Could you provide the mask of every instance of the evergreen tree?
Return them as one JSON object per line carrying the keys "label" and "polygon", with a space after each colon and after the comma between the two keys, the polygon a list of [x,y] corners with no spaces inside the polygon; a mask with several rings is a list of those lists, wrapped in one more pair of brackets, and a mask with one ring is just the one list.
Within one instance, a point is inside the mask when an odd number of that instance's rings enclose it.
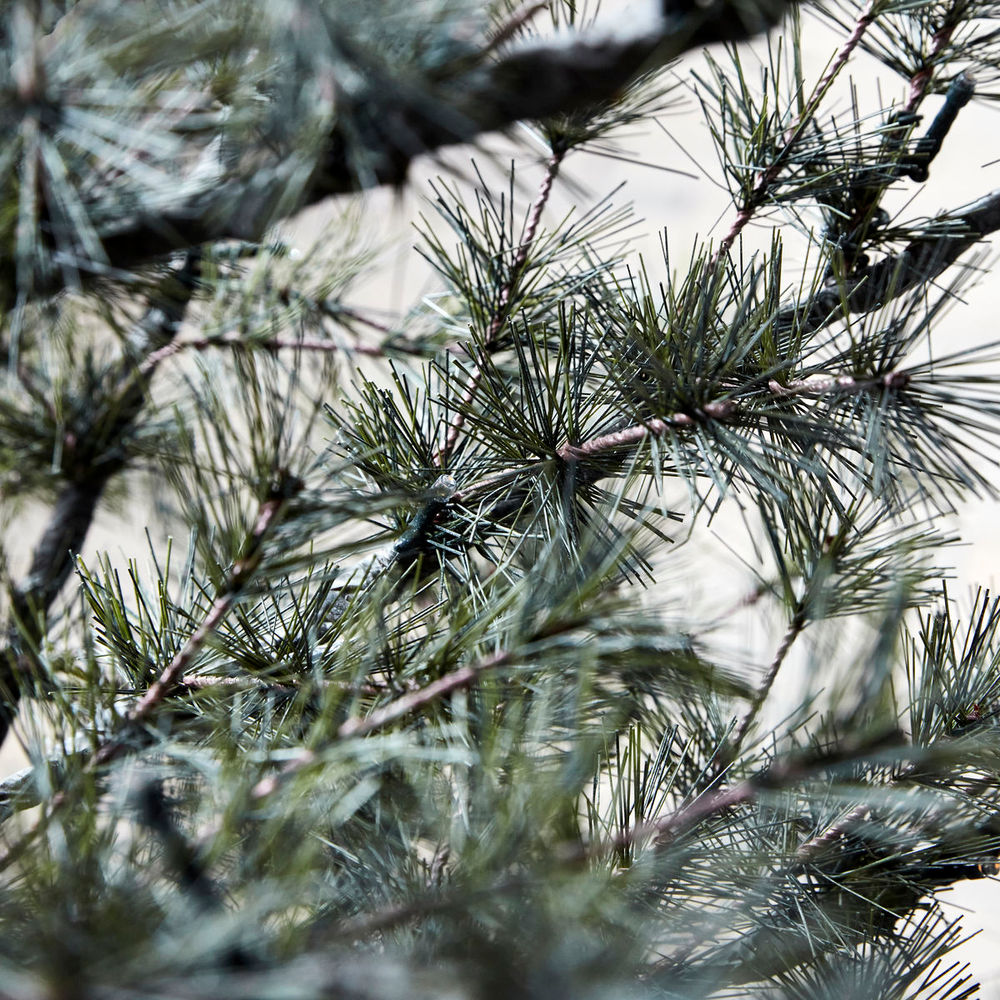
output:
{"label": "evergreen tree", "polygon": [[[1000,225],[1000,192],[915,220],[893,205],[928,179],[951,125],[969,100],[995,100],[1000,48],[992,0],[665,1],[605,32],[568,0],[523,4],[463,1],[8,0],[0,8],[0,305],[0,483],[10,552],[32,510],[48,509],[25,573],[5,559],[2,731],[26,750],[31,766],[0,783],[0,998],[586,998],[743,996],[952,1000],[977,993],[973,974],[947,958],[963,932],[941,912],[943,890],[992,873],[1000,847],[1000,602],[981,593],[964,610],[941,585],[944,514],[968,494],[994,495],[1000,407],[993,346],[950,352],[931,342],[940,316],[984,261],[977,246]],[[659,115],[691,92],[710,125],[732,206],[723,237],[655,264],[630,257],[630,217],[605,198],[557,221],[545,210],[567,160]],[[413,158],[518,124],[545,146],[542,185],[488,183],[474,168],[437,184],[417,249],[436,269],[440,290],[388,325],[351,298],[370,265],[352,192],[405,182]],[[756,546],[756,587],[741,604],[700,614],[685,598],[708,564],[683,546],[716,512]],[[149,545],[123,569],[79,554],[98,508],[143,510]],[[302,206],[338,195],[323,253],[293,255],[274,227]],[[883,93],[848,100],[851,59],[865,50],[885,65]],[[736,655],[724,636],[751,614],[767,616],[766,654]],[[799,41],[823,19],[841,34],[825,68],[805,64]],[[797,656],[814,672],[801,702],[781,682]],[[773,225],[771,243],[754,253],[743,240],[749,223]],[[808,241],[804,264],[782,258],[783,234]],[[755,35],[767,58],[751,69],[739,44]]]}

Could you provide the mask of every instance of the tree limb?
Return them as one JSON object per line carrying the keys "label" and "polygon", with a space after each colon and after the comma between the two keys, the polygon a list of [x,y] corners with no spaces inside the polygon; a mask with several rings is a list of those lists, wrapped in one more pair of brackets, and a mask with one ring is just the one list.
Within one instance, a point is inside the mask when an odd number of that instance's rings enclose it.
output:
{"label": "tree limb", "polygon": [[977,242],[1000,229],[1000,191],[995,191],[966,208],[937,218],[928,225],[925,234],[914,239],[899,253],[857,270],[839,282],[831,282],[803,305],[793,304],[781,309],[775,319],[775,328],[780,334],[796,329],[806,334],[815,332],[847,315],[870,312],[913,289],[930,283]]}
{"label": "tree limb", "polygon": [[[83,201],[90,213],[100,253],[76,253],[70,268],[50,265],[26,276],[14,253],[0,253],[0,290],[9,298],[16,287],[35,295],[56,293],[74,273],[80,277],[121,276],[168,253],[226,238],[257,240],[276,219],[310,203],[366,186],[403,183],[414,157],[521,122],[574,113],[614,100],[636,77],[694,48],[714,42],[744,40],[774,25],[793,0],[756,0],[751,4],[734,0],[665,0],[659,10],[608,29],[594,27],[509,42],[496,52],[487,40],[479,53],[455,61],[435,80],[395,79],[359,58],[352,69],[361,80],[357,94],[331,93],[332,124],[325,148],[298,197],[289,201],[289,177],[302,169],[301,157],[285,145],[218,151],[211,169],[202,164],[176,199],[130,197],[124,180],[120,199],[113,189],[99,191],[100,203]],[[343,111],[359,110],[371,127],[360,134]],[[335,39],[350,54],[350,38]],[[59,47],[53,46],[51,59],[58,59]]]}

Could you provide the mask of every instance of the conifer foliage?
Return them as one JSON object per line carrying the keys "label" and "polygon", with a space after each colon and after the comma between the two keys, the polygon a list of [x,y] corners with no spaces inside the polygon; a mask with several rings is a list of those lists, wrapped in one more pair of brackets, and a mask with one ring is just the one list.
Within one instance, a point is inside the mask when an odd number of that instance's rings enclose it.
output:
{"label": "conifer foliage", "polygon": [[[995,344],[950,352],[931,335],[984,260],[981,243],[1000,226],[1000,189],[911,219],[904,198],[925,183],[966,104],[998,99],[998,5],[990,0],[666,0],[607,31],[571,0],[516,5],[506,0],[166,0],[11,0],[0,5],[0,470],[5,536],[0,730],[27,752],[31,766],[0,781],[0,998],[677,998],[738,997],[956,1000],[977,994],[975,973],[948,957],[964,933],[941,909],[945,889],[992,874],[1000,849],[1000,602],[946,586],[946,514],[968,495],[996,495],[1000,403]],[[708,121],[731,204],[728,221],[685,260],[637,261],[629,213],[605,197],[556,219],[550,196],[581,149],[608,153],[618,133],[681,108]],[[356,192],[405,180],[413,158],[522,124],[544,151],[538,187],[470,165],[433,186],[415,249],[435,268],[439,290],[389,322],[351,297],[370,264]],[[756,584],[736,606],[696,609],[690,581],[712,571],[693,541],[718,512],[735,548],[751,545]],[[146,545],[125,564],[81,553],[95,516],[125,510],[148,525]],[[281,220],[333,194],[322,251],[300,257],[281,241]],[[880,92],[851,97],[850,67],[863,51],[884,65]],[[839,37],[823,67],[802,59],[800,40],[823,21]],[[736,656],[727,636],[755,615],[765,637]],[[814,673],[807,697],[791,700],[783,678],[805,661]],[[754,253],[747,237],[767,226],[774,236]]]}

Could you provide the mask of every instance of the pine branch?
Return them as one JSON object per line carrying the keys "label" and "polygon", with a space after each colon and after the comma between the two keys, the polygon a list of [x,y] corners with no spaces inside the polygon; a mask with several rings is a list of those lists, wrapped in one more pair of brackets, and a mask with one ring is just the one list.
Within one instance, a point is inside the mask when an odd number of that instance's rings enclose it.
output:
{"label": "pine branch", "polygon": [[913,115],[927,94],[934,77],[935,70],[939,67],[942,55],[946,50],[955,32],[963,23],[966,5],[964,1],[951,4],[942,18],[941,25],[932,37],[931,46],[923,65],[911,78],[906,102],[903,107],[903,114]]}
{"label": "pine branch", "polygon": [[889,217],[880,204],[893,182],[905,176],[919,182],[928,180],[930,164],[936,156],[960,109],[971,100],[974,88],[968,73],[959,74],[949,89],[947,99],[925,135],[920,139],[911,153],[901,155],[901,139],[896,130],[909,130],[920,120],[916,112],[933,83],[935,72],[952,36],[965,15],[965,2],[961,0],[943,11],[940,26],[931,39],[930,49],[919,68],[910,78],[907,99],[901,110],[890,115],[887,124],[891,126],[883,136],[881,152],[887,161],[872,183],[856,183],[849,189],[846,210],[828,214],[827,239],[835,242],[844,259],[840,267],[844,273],[854,275],[863,261],[866,243],[878,235],[880,219]]}
{"label": "pine branch", "polygon": [[[273,531],[289,501],[302,487],[300,480],[283,473],[273,482],[268,496],[261,504],[253,527],[247,537],[243,556],[232,568],[209,612],[160,675],[126,713],[127,732],[125,737],[117,735],[103,741],[94,749],[85,753],[84,772],[91,774],[115,761],[132,746],[128,739],[138,727],[149,720],[166,699],[182,685],[185,671],[226,616],[255,574],[263,555],[263,544]],[[69,800],[67,791],[60,789],[47,801],[43,817],[9,850],[0,857],[0,872],[16,861],[32,840],[57,813],[64,809]],[[19,772],[14,781],[15,794],[21,795],[30,778]]]}
{"label": "pine branch", "polygon": [[345,353],[384,358],[388,352],[385,348],[363,343],[359,341],[346,345],[333,340],[274,336],[270,337],[247,337],[237,333],[224,333],[215,336],[178,340],[151,355],[142,365],[143,373],[170,358],[189,350],[200,352],[218,348],[229,348],[235,351],[249,352],[257,350],[267,352],[290,351],[325,354]]}
{"label": "pine branch", "polygon": [[[545,173],[535,200],[530,209],[520,241],[511,263],[507,280],[499,291],[494,315],[482,340],[476,347],[477,354],[486,355],[495,349],[498,339],[510,317],[511,302],[537,234],[543,212],[550,196],[553,184],[567,149],[558,147],[552,154],[546,164]],[[453,452],[465,421],[463,410],[475,399],[483,374],[482,359],[473,368],[444,443],[433,458],[438,468],[445,468]]]}
{"label": "pine branch", "polygon": [[[933,296],[927,286],[1000,225],[1000,193],[920,225],[890,227],[877,203],[896,182],[926,173],[972,87],[955,63],[982,79],[999,34],[980,28],[995,0],[845,3],[838,52],[811,91],[783,86],[785,41],[770,47],[759,100],[734,53],[732,73],[713,63],[723,115],[715,139],[739,194],[726,244],[665,281],[625,276],[626,217],[606,204],[549,232],[540,227],[566,148],[590,147],[661,110],[665,84],[645,75],[676,51],[761,29],[787,7],[782,0],[663,0],[655,17],[598,35],[571,1],[550,7],[555,36],[530,38],[544,4],[493,3],[494,32],[471,0],[384,0],[376,14],[348,1],[232,8],[182,0],[145,25],[108,0],[17,7],[0,25],[0,61],[10,61],[8,152],[0,149],[4,298],[20,301],[103,274],[113,288],[136,288],[121,262],[143,263],[187,239],[254,231],[326,192],[403,179],[412,157],[534,112],[552,155],[519,230],[508,194],[481,181],[469,209],[457,180],[437,200],[458,249],[426,230],[427,253],[448,285],[414,342],[341,304],[334,290],[369,264],[359,256],[324,273],[314,295],[245,261],[258,247],[208,247],[199,286],[212,322],[181,340],[151,307],[118,366],[90,349],[69,378],[46,322],[57,311],[30,302],[19,312],[0,413],[0,462],[19,490],[50,486],[52,428],[71,427],[55,512],[82,541],[108,473],[146,452],[168,478],[192,539],[181,565],[152,545],[153,569],[79,566],[85,611],[56,636],[44,591],[10,647],[47,685],[18,723],[35,767],[0,782],[1,966],[38,993],[347,996],[535,995],[678,996],[771,991],[824,1000],[847,993],[958,999],[954,978],[936,967],[958,936],[937,918],[936,890],[992,871],[1000,838],[998,609],[979,600],[963,639],[931,588],[942,538],[921,504],[993,487],[981,458],[1000,452],[1000,407],[989,371],[998,346],[926,355],[927,338],[969,267]],[[752,536],[759,586],[740,606],[775,598],[773,654],[756,681],[716,627],[691,612],[701,562],[661,556],[665,522],[700,516],[728,496],[761,519]],[[750,739],[808,622],[837,617],[876,628],[870,643],[832,644],[831,670],[850,663],[846,684],[822,687],[828,713],[804,703],[762,744]],[[826,127],[816,110],[855,52],[886,39],[907,103]],[[790,265],[776,236],[763,266],[730,260],[745,225],[774,203],[821,210],[796,304],[781,305]],[[170,356],[224,349],[183,366],[170,455],[148,449],[155,423],[138,421],[154,375]],[[370,356],[423,355],[423,372],[402,361],[350,390],[329,357],[381,335]],[[317,442],[321,396],[340,391],[333,441]],[[920,101],[951,86],[942,112],[912,141]],[[908,609],[934,606],[917,636],[904,631]],[[899,702],[899,630],[911,705]],[[790,73],[803,80],[796,20]],[[41,16],[73,8],[48,37]],[[645,597],[630,588],[639,573],[658,583]],[[89,504],[68,489],[97,483]],[[305,464],[311,488],[284,470]]]}
{"label": "pine branch", "polygon": [[[414,712],[442,699],[455,692],[470,687],[485,673],[508,665],[513,660],[509,651],[501,651],[473,664],[461,668],[443,676],[419,689],[403,695],[367,716],[357,716],[345,721],[336,729],[336,739],[341,740],[363,737],[384,728]],[[255,799],[266,798],[277,789],[281,781],[287,779],[315,761],[316,755],[314,751],[306,749],[286,762],[277,774],[263,779],[255,785],[251,795]]]}
{"label": "pine branch", "polygon": [[[907,370],[892,370],[874,378],[860,378],[850,375],[816,375],[783,383],[771,378],[765,385],[754,383],[745,390],[747,401],[739,391],[729,398],[707,402],[693,412],[677,412],[666,418],[654,418],[597,436],[577,444],[566,442],[555,450],[553,457],[574,467],[578,487],[592,486],[615,472],[606,465],[607,458],[633,450],[651,438],[717,424],[755,424],[763,420],[759,396],[764,389],[775,399],[838,397],[868,394],[903,394],[913,377]],[[522,494],[545,463],[541,461],[492,474],[449,490],[435,510],[435,518],[449,507],[460,505],[473,508],[500,494],[480,515],[486,524],[492,524],[521,509],[524,501]],[[419,547],[408,542],[409,532],[359,561],[346,575],[352,589],[393,567],[406,569],[418,555],[427,555],[430,539],[422,533]],[[434,527],[432,518],[423,528]]]}
{"label": "pine branch", "polygon": [[781,334],[795,329],[805,335],[814,333],[850,314],[864,314],[880,308],[914,288],[929,285],[968,250],[987,236],[1000,229],[1000,190],[984,197],[967,208],[939,216],[926,226],[924,234],[913,239],[900,253],[888,256],[875,263],[856,270],[841,282],[834,282],[811,296],[806,304],[782,307],[775,318],[775,329]]}
{"label": "pine branch", "polygon": [[783,136],[780,149],[766,168],[759,173],[753,188],[741,206],[734,220],[707,264],[707,273],[713,273],[728,254],[744,229],[767,200],[772,187],[803,134],[806,127],[813,119],[820,104],[860,43],[876,17],[881,0],[868,0],[857,18],[850,34],[804,104],[803,108]]}
{"label": "pine branch", "polygon": [[[228,614],[255,574],[262,559],[264,543],[274,530],[291,498],[303,488],[301,481],[286,473],[280,473],[259,508],[254,524],[247,537],[242,556],[233,566],[206,616],[154,682],[126,713],[126,720],[130,729],[140,726],[150,718],[163,702],[181,683],[185,673],[202,648]],[[98,768],[117,758],[126,748],[126,743],[120,739],[112,739],[102,744],[92,759],[92,767]]]}

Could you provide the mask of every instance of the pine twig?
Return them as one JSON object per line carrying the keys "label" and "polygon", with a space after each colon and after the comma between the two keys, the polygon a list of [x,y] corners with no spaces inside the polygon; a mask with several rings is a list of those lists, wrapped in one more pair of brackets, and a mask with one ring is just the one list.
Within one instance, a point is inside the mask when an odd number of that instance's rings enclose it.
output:
{"label": "pine twig", "polygon": [[708,262],[707,273],[714,273],[722,259],[728,254],[738,237],[762,205],[807,124],[811,121],[819,105],[861,41],[875,18],[875,13],[880,0],[867,0],[856,20],[852,31],[837,53],[829,67],[814,88],[801,113],[795,118],[782,139],[782,146],[770,165],[758,174],[754,187],[739,210],[729,229]]}
{"label": "pine twig", "polygon": [[[420,688],[405,694],[367,716],[355,716],[342,723],[336,731],[336,739],[341,740],[364,737],[395,722],[417,710],[471,685],[483,674],[510,664],[512,657],[508,651],[501,651],[475,663],[455,670]],[[251,794],[254,799],[263,799],[275,791],[281,781],[293,775],[315,760],[315,753],[308,749],[291,758],[277,773],[261,780],[254,787]]]}
{"label": "pine twig", "polygon": [[582,461],[624,448],[634,447],[650,436],[662,436],[672,429],[697,426],[709,420],[723,421],[732,418],[738,411],[738,404],[732,398],[705,403],[695,415],[682,412],[675,413],[667,418],[652,418],[645,422],[595,437],[578,445],[566,443],[558,449],[557,454],[564,461]]}
{"label": "pine twig", "polygon": [[[160,675],[128,711],[125,717],[130,728],[145,723],[167,697],[183,683],[184,671],[232,607],[259,565],[262,556],[263,544],[278,522],[288,502],[302,487],[301,481],[285,473],[272,487],[267,498],[260,505],[253,528],[248,536],[245,555],[235,564],[206,617]],[[60,789],[49,799],[42,817],[4,854],[0,855],[0,872],[20,856],[32,839],[54,815],[66,805],[69,797]],[[101,743],[90,756],[85,766],[86,772],[91,773],[117,759],[129,745],[120,737],[113,737]]]}
{"label": "pine twig", "polygon": [[[460,404],[460,408],[467,407],[474,399],[483,375],[484,358],[492,351],[510,316],[511,301],[518,282],[521,278],[531,248],[537,234],[544,208],[549,199],[554,181],[566,152],[562,147],[553,151],[546,164],[545,172],[537,196],[530,209],[520,243],[512,261],[506,282],[500,290],[494,315],[478,349],[480,359],[474,366]],[[455,447],[466,418],[462,412],[457,412],[448,430],[445,442],[434,456],[435,467],[442,468],[446,465]]]}
{"label": "pine twig", "polygon": [[[906,101],[903,106],[903,113],[910,115],[914,114],[926,95],[929,88],[937,61],[949,43],[954,32],[961,22],[961,18],[945,19],[940,28],[933,35],[930,50],[922,68],[911,77]],[[955,14],[955,9],[965,4],[955,4],[951,13]]]}
{"label": "pine twig", "polygon": [[739,753],[745,738],[770,694],[779,671],[782,665],[796,640],[803,631],[807,623],[807,617],[801,605],[796,610],[759,688],[755,694],[749,709],[743,717],[730,738],[730,751],[724,755],[729,761]]}
{"label": "pine twig", "polygon": [[358,343],[348,346],[329,340],[317,338],[293,338],[284,337],[246,338],[236,333],[227,333],[217,336],[179,340],[165,346],[143,361],[143,369],[154,368],[165,360],[189,350],[200,352],[220,347],[241,351],[260,350],[270,352],[286,350],[316,353],[347,353],[378,357],[386,357],[386,351],[380,347]]}
{"label": "pine twig", "polygon": [[[694,413],[677,412],[666,418],[651,418],[643,423],[627,426],[592,438],[578,444],[565,443],[556,450],[556,456],[563,462],[585,464],[606,455],[638,446],[646,439],[665,435],[674,430],[684,430],[714,422],[734,422],[747,419],[748,411],[741,407],[739,396],[705,403]],[[850,395],[871,392],[901,391],[909,385],[911,377],[907,370],[895,370],[868,380],[846,375],[816,375],[782,384],[772,378],[765,387],[775,398],[818,397],[828,394]],[[451,492],[442,502],[470,505],[506,486],[514,486],[545,462],[541,460],[535,463],[494,473]],[[348,577],[366,579],[371,572],[384,570],[406,554],[398,539],[360,561]]]}
{"label": "pine twig", "polygon": [[337,739],[360,738],[385,727],[413,712],[443,698],[456,691],[470,686],[483,674],[503,667],[511,662],[511,654],[506,651],[501,651],[475,663],[452,672],[415,691],[409,692],[368,716],[349,719],[337,728]]}
{"label": "pine twig", "polygon": [[[145,723],[169,694],[177,687],[195,657],[229,612],[260,564],[264,542],[278,522],[289,501],[302,487],[301,481],[285,473],[272,486],[266,499],[262,502],[247,540],[246,553],[234,565],[208,613],[160,675],[130,709],[125,718],[132,727]],[[92,767],[99,767],[115,759],[124,748],[124,742],[113,738],[102,745],[92,758]]]}

